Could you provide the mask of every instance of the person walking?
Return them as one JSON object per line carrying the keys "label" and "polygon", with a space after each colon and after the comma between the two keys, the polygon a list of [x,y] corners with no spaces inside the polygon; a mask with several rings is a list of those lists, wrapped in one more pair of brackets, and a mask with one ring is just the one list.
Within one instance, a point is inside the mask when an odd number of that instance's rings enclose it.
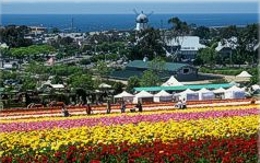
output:
{"label": "person walking", "polygon": [[87,104],[86,109],[87,116],[88,115],[90,115],[92,110],[91,106],[89,105],[91,104]]}
{"label": "person walking", "polygon": [[137,104],[139,112],[142,112],[143,110],[141,101],[138,101],[138,106]]}
{"label": "person walking", "polygon": [[121,106],[121,113],[125,113],[126,107],[125,103],[126,102],[122,101]]}

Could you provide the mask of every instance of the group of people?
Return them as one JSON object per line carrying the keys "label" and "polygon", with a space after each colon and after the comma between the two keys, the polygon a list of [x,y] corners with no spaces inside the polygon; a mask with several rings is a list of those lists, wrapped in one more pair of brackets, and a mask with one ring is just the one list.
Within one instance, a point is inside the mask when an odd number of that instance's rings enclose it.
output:
{"label": "group of people", "polygon": [[[142,104],[139,100],[138,103],[139,104],[136,104],[134,108],[130,109],[130,112],[135,112],[137,108],[139,112],[142,112],[143,111]],[[62,105],[62,108],[61,113],[63,117],[67,117],[71,115],[70,114],[66,106],[64,105],[66,104]],[[85,104],[87,105],[83,105],[85,106],[85,110],[87,115],[91,115],[93,112],[92,108],[90,104]],[[120,107],[121,113],[125,113],[126,109],[126,105],[124,101],[122,101]],[[111,105],[110,101],[107,101],[106,112],[108,114],[112,113],[111,112]]]}
{"label": "group of people", "polygon": [[178,101],[175,106],[176,107],[179,109],[186,109],[187,108],[186,101],[185,99],[181,100],[178,100]]}
{"label": "group of people", "polygon": [[[139,100],[138,102],[139,103],[135,105],[135,107],[130,109],[130,112],[136,112],[136,110],[137,108],[139,112],[142,112],[143,111],[142,104]],[[126,106],[124,102],[122,102],[121,107],[121,113],[125,113]]]}

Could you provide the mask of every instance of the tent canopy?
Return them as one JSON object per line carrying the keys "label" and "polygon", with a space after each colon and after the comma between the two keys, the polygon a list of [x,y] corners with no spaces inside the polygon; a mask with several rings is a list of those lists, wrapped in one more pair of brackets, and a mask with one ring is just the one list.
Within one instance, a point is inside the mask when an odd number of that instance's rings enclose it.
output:
{"label": "tent canopy", "polygon": [[253,76],[246,71],[242,71],[241,73],[236,76],[236,77],[241,78],[249,78]]}
{"label": "tent canopy", "polygon": [[164,86],[182,86],[183,84],[178,81],[177,80],[174,76],[171,76],[166,82],[161,85]]}
{"label": "tent canopy", "polygon": [[239,92],[240,91],[244,91],[244,90],[234,85],[235,86],[233,86],[230,88],[226,90],[226,92],[235,91]]}
{"label": "tent canopy", "polygon": [[226,90],[225,89],[221,87],[221,88],[214,90],[213,89],[213,93],[224,93]]}
{"label": "tent canopy", "polygon": [[205,88],[203,88],[198,91],[196,92],[201,93],[208,93],[213,92]]}
{"label": "tent canopy", "polygon": [[145,91],[143,91],[139,92],[139,93],[135,95],[135,97],[140,98],[148,98],[153,97],[153,94],[149,93]]}
{"label": "tent canopy", "polygon": [[189,89],[186,89],[185,91],[178,93],[181,94],[186,94],[191,93],[195,93],[197,92],[190,90],[192,89],[187,88]]}
{"label": "tent canopy", "polygon": [[199,91],[197,91],[199,94],[199,100],[210,100],[215,98],[215,94],[211,91],[205,88],[200,89]]}
{"label": "tent canopy", "polygon": [[199,93],[191,90],[189,88],[184,91],[177,94],[181,95],[180,96],[180,98],[183,98],[187,100],[187,101],[194,100],[199,100]]}
{"label": "tent canopy", "polygon": [[225,93],[225,98],[228,99],[235,99],[244,98],[245,96],[245,91],[243,89],[239,88],[236,86],[232,86],[232,87],[226,90]]}
{"label": "tent canopy", "polygon": [[154,95],[154,102],[161,102],[172,101],[173,96],[167,92],[163,90]]}
{"label": "tent canopy", "polygon": [[161,90],[161,91],[154,95],[154,96],[159,97],[172,97],[172,94],[169,93],[163,90]]}
{"label": "tent canopy", "polygon": [[123,91],[123,92],[114,96],[114,98],[122,98],[127,97],[125,98],[129,97],[133,97],[135,96],[125,91]]}

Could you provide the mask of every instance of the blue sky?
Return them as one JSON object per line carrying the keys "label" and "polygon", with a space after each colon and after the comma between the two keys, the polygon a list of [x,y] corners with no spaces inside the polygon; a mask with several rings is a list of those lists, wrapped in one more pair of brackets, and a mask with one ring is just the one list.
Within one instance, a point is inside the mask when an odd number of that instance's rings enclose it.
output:
{"label": "blue sky", "polygon": [[257,0],[240,1],[235,0],[223,1],[225,0],[213,1],[195,1],[197,2],[186,0],[181,1],[173,0],[165,0],[161,1],[149,0],[127,0],[123,1],[115,0],[111,1],[97,0],[78,0],[74,1],[64,0],[23,0],[1,0],[1,13],[4,14],[123,14],[132,14],[134,8],[138,11],[143,10],[146,14],[152,11],[156,14],[167,13],[259,13],[258,8],[259,4]]}

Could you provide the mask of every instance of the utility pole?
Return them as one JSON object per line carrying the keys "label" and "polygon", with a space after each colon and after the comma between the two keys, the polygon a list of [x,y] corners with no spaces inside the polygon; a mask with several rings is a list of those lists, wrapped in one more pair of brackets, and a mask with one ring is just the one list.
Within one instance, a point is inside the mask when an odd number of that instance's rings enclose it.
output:
{"label": "utility pole", "polygon": [[74,24],[74,19],[72,17],[71,22],[71,32],[73,32]]}

